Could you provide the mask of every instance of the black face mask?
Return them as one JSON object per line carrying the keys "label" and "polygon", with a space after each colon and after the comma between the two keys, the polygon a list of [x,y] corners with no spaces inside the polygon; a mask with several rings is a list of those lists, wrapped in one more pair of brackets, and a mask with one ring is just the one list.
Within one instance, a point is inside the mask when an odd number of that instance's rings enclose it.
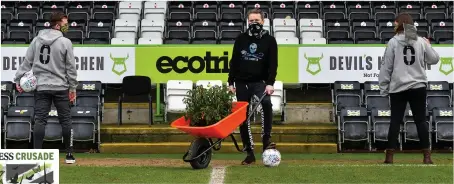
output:
{"label": "black face mask", "polygon": [[264,33],[263,25],[259,24],[261,23],[254,22],[250,24],[249,25],[248,30],[249,36],[253,36],[257,38],[258,39],[260,39]]}

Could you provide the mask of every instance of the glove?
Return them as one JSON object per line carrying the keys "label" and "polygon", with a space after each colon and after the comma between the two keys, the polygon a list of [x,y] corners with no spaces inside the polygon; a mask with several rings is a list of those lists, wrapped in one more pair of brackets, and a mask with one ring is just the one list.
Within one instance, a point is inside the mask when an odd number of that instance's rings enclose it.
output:
{"label": "glove", "polygon": [[267,85],[265,90],[268,95],[270,95],[274,93],[274,87],[271,85]]}

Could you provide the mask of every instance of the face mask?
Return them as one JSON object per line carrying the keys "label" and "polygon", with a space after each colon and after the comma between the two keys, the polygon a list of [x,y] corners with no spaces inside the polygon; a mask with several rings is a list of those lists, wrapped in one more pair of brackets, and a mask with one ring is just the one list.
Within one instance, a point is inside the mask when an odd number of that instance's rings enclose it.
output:
{"label": "face mask", "polygon": [[68,32],[68,28],[69,28],[68,24],[66,24],[61,26],[60,27],[60,31],[63,33],[67,33]]}
{"label": "face mask", "polygon": [[263,25],[259,24],[261,23],[254,22],[250,24],[249,23],[248,31],[250,36],[255,36],[257,38],[261,38],[261,37],[263,33]]}

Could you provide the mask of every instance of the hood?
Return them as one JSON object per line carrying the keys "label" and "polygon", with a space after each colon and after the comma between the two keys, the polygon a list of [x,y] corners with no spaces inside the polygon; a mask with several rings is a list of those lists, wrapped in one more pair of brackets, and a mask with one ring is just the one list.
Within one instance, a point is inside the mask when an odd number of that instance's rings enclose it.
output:
{"label": "hood", "polygon": [[58,38],[63,37],[63,36],[62,32],[57,30],[51,29],[44,29],[40,31],[39,30],[38,39],[41,43],[42,43],[46,45],[52,45]]}
{"label": "hood", "polygon": [[403,25],[404,31],[403,33],[400,33],[394,36],[399,43],[405,46],[407,45],[411,45],[417,41],[418,39],[417,29],[416,26],[408,24],[405,24]]}

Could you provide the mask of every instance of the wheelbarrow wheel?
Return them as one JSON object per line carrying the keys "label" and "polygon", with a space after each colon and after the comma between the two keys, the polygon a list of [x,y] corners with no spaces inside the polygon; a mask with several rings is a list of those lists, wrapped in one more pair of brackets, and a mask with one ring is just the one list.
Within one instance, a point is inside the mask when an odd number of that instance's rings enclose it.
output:
{"label": "wheelbarrow wheel", "polygon": [[208,148],[210,147],[210,143],[207,139],[203,138],[198,138],[192,142],[190,147],[188,151],[189,152],[188,156],[190,157],[188,158],[194,158],[196,157],[206,150],[210,149],[209,150],[201,155],[200,157],[190,162],[190,166],[191,165],[193,169],[202,169],[207,168],[211,160],[212,155],[212,151],[213,150]]}

